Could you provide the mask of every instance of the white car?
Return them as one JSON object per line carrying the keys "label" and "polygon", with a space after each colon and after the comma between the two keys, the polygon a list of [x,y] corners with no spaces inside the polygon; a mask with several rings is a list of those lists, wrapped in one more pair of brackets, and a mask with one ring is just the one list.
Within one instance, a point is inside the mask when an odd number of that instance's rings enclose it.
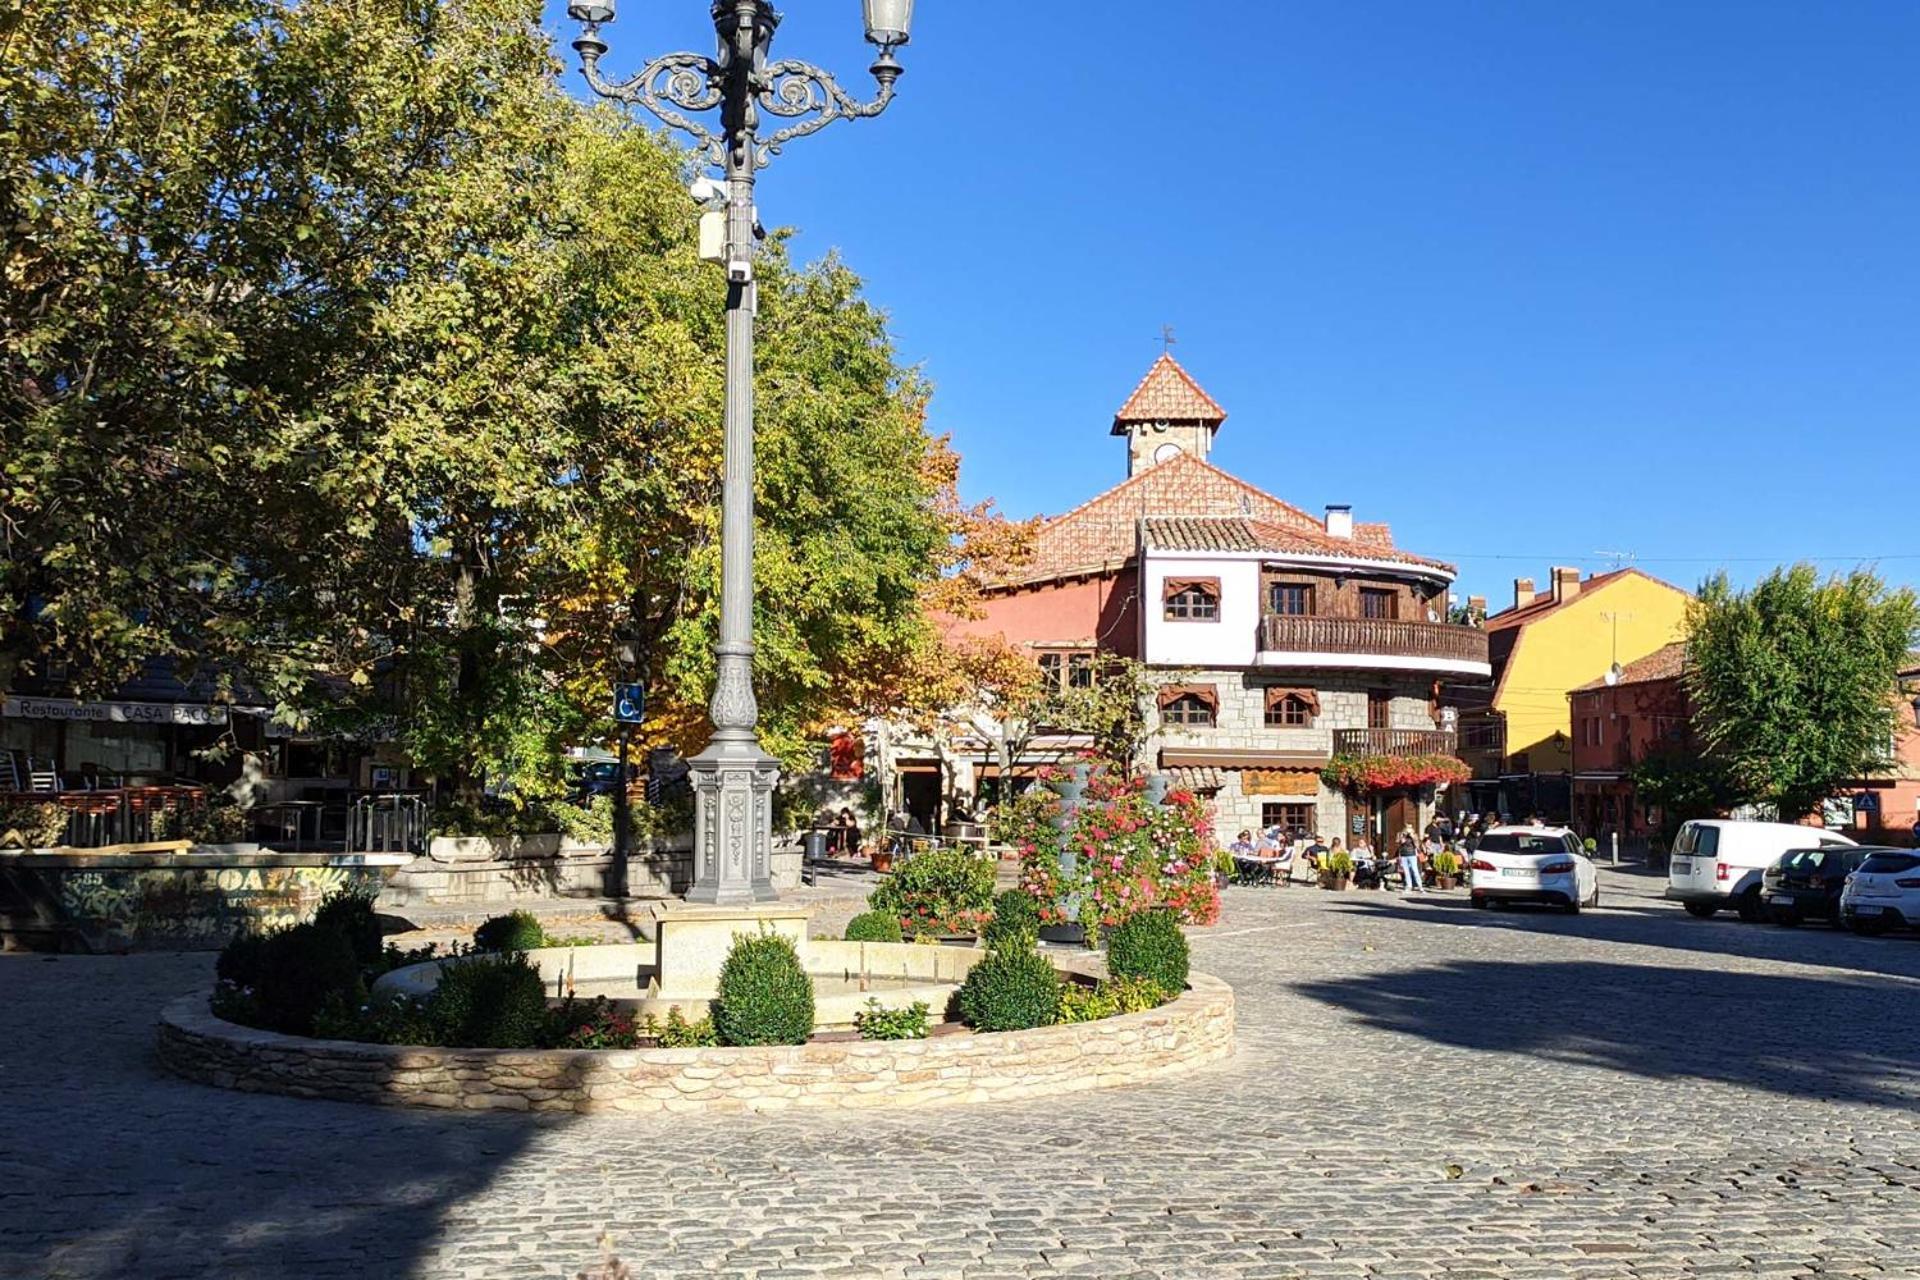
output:
{"label": "white car", "polygon": [[1501,826],[1488,830],[1470,858],[1470,899],[1475,907],[1502,906],[1511,902],[1533,902],[1559,906],[1573,913],[1599,904],[1598,873],[1574,833],[1563,827]]}
{"label": "white car", "polygon": [[1872,852],[1847,880],[1840,898],[1841,921],[1848,929],[1861,934],[1879,934],[1901,927],[1920,927],[1920,851],[1885,850]]}
{"label": "white car", "polygon": [[1844,835],[1802,825],[1713,819],[1690,821],[1682,826],[1672,846],[1665,897],[1681,902],[1691,915],[1707,919],[1726,906],[1735,909],[1742,920],[1754,921],[1766,918],[1762,894],[1764,873],[1789,852],[1833,845],[1851,846],[1856,843]]}

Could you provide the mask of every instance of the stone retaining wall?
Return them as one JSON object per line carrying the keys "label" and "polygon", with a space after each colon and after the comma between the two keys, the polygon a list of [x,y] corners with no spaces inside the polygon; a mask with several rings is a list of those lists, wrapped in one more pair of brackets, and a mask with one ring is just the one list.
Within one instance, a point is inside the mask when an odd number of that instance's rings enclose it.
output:
{"label": "stone retaining wall", "polygon": [[1146,1081],[1184,1072],[1233,1052],[1234,1004],[1231,988],[1212,976],[1193,974],[1188,992],[1159,1009],[1097,1021],[991,1035],[942,1035],[923,1041],[852,1041],[763,1048],[658,1049],[627,1051],[526,1051],[411,1048],[310,1040],[240,1027],[209,1014],[205,993],[179,1000],[164,1010],[159,1029],[159,1057],[177,1075],[219,1087],[381,1104],[483,1110],[656,1113],[697,1111],[760,1112],[795,1107],[830,1108],[919,1107],[1056,1094]]}

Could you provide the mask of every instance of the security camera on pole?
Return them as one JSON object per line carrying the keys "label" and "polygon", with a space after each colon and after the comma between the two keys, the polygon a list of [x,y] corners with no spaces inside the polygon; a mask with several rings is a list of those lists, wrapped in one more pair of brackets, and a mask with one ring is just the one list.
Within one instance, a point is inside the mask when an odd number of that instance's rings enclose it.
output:
{"label": "security camera on pole", "polygon": [[[724,263],[728,285],[725,440],[722,522],[723,575],[716,684],[709,708],[715,733],[708,747],[689,761],[696,798],[694,879],[687,901],[726,907],[775,901],[771,876],[772,796],[779,767],[757,742],[758,707],[752,685],[753,555],[753,349],[757,292],[754,263],[759,232],[754,200],[756,175],[785,144],[841,120],[877,116],[890,104],[902,69],[893,52],[909,40],[913,0],[864,0],[867,39],[881,50],[870,70],[880,86],[876,99],[860,103],[826,72],[800,60],[768,61],[780,16],[767,0],[714,0],[710,9],[717,36],[717,54],[675,53],[657,58],[629,80],[608,82],[599,67],[607,48],[598,32],[615,18],[615,0],[574,0],[567,12],[584,27],[573,46],[581,55],[585,77],[596,94],[645,109],[695,140],[706,163],[725,172],[724,209],[713,210],[717,257]],[[762,113],[788,123],[762,137]],[[717,129],[693,118],[718,109]]]}

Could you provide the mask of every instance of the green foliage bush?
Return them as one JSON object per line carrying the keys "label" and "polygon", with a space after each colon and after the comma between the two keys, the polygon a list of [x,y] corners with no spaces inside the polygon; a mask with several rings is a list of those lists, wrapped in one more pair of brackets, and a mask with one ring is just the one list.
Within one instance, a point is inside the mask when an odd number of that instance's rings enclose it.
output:
{"label": "green foliage bush", "polygon": [[253,1005],[260,1027],[293,1035],[310,1035],[316,1015],[335,999],[356,1007],[365,1000],[359,965],[348,939],[338,931],[306,922],[269,936],[254,958],[256,966],[251,984]]}
{"label": "green foliage bush", "polygon": [[20,802],[0,805],[0,847],[13,847],[15,842],[9,840],[9,833],[16,833],[24,847],[34,849],[57,847],[64,841],[67,822],[67,812],[57,804]]}
{"label": "green foliage bush", "polygon": [[541,948],[547,943],[547,935],[539,920],[529,912],[517,910],[511,913],[490,918],[474,931],[474,946],[486,952],[522,952]]}
{"label": "green foliage bush", "polygon": [[1008,1031],[1048,1025],[1055,1021],[1061,1000],[1061,979],[1051,963],[1035,949],[1029,937],[1021,935],[994,948],[973,967],[955,998],[962,1019],[979,1031]]}
{"label": "green foliage bush", "polygon": [[373,895],[363,890],[344,887],[328,895],[315,912],[313,924],[337,932],[347,940],[358,962],[363,965],[372,965],[381,961],[384,945],[382,928],[375,909]]}
{"label": "green foliage bush", "polygon": [[1101,984],[1101,991],[1115,1002],[1117,1013],[1126,1014],[1155,1008],[1165,1003],[1175,994],[1167,991],[1150,978],[1123,978],[1110,980]]}
{"label": "green foliage bush", "polygon": [[712,1023],[723,1045],[769,1045],[806,1043],[814,1028],[814,996],[811,980],[802,968],[792,940],[777,934],[737,935],[720,972],[716,997],[712,1004]]}
{"label": "green foliage bush", "polygon": [[995,864],[960,849],[936,848],[919,852],[900,863],[888,879],[869,896],[869,907],[899,918],[906,933],[976,933],[989,918],[994,906]]}
{"label": "green foliage bush", "polygon": [[539,973],[522,953],[513,953],[471,956],[444,965],[439,983],[424,1004],[438,1044],[454,1047],[495,1048],[532,1048],[541,1043],[548,1019],[544,984]]}
{"label": "green foliage bush", "polygon": [[868,911],[854,916],[847,925],[844,937],[846,941],[899,943],[904,939],[899,920],[895,916],[879,911]]}
{"label": "green foliage bush", "polygon": [[712,1047],[721,1043],[711,1017],[705,1017],[689,1023],[677,1005],[670,1007],[665,1022],[657,1021],[652,1014],[647,1015],[643,1027],[644,1034],[660,1048]]}
{"label": "green foliage bush", "polygon": [[989,950],[1010,946],[1030,945],[1037,939],[1038,919],[1024,919],[1016,916],[1012,918],[997,914],[988,922],[982,935],[982,941]]}
{"label": "green foliage bush", "polygon": [[1108,972],[1115,979],[1142,978],[1152,982],[1169,995],[1183,991],[1186,985],[1190,964],[1189,946],[1177,919],[1169,911],[1153,910],[1133,915],[1105,933]]}
{"label": "green foliage bush", "polygon": [[877,999],[869,998],[866,1008],[855,1015],[855,1027],[863,1040],[894,1040],[923,1039],[927,1037],[930,1008],[925,1002],[917,1001],[907,1008],[883,1008]]}
{"label": "green foliage bush", "polygon": [[216,976],[220,981],[248,988],[256,986],[268,950],[271,934],[242,931],[235,934],[222,950],[216,961]]}
{"label": "green foliage bush", "polygon": [[1117,998],[1103,986],[1094,986],[1072,981],[1064,981],[1061,986],[1055,1021],[1063,1024],[1095,1021],[1113,1016],[1119,1012]]}

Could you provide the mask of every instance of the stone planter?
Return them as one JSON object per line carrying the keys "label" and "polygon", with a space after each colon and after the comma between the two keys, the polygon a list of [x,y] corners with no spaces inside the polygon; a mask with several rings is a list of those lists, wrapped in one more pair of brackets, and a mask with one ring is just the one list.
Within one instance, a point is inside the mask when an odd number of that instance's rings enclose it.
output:
{"label": "stone planter", "polygon": [[1436,874],[1434,883],[1436,888],[1443,890],[1450,890],[1456,887],[1457,881],[1456,876]]}
{"label": "stone planter", "polygon": [[886,874],[892,871],[893,855],[890,851],[876,850],[870,854],[870,864],[873,871],[880,874]]}
{"label": "stone planter", "polygon": [[1350,887],[1351,879],[1347,876],[1326,876],[1321,881],[1322,887],[1331,891],[1345,891]]}
{"label": "stone planter", "polygon": [[541,834],[493,837],[481,836],[435,836],[429,840],[428,856],[434,861],[446,863],[503,862],[521,859],[554,858],[560,855],[562,838],[558,832]]}

